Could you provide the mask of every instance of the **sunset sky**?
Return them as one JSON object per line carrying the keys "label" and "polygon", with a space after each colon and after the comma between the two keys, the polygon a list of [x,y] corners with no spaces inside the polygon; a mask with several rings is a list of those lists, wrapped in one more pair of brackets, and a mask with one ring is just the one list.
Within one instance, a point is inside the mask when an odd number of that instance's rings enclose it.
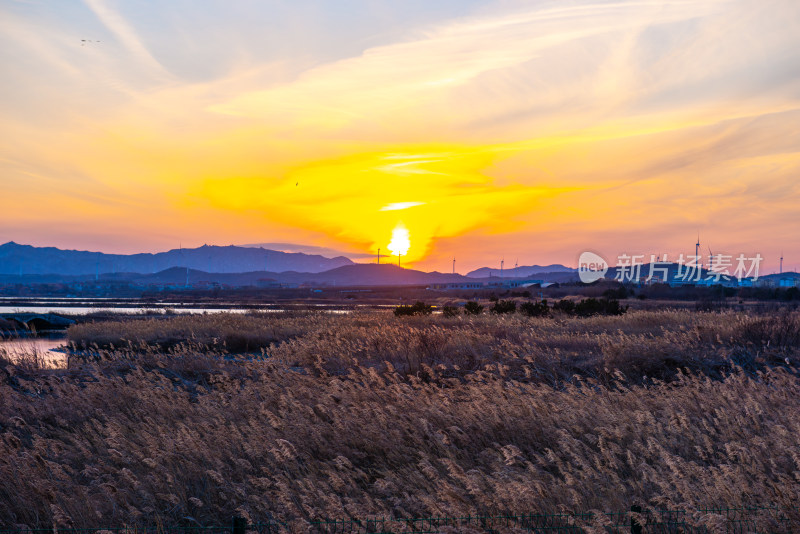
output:
{"label": "sunset sky", "polygon": [[761,254],[770,273],[784,250],[786,271],[800,266],[800,4],[797,0],[577,1],[369,0],[289,1],[0,0],[0,181],[0,241],[126,253],[215,244],[294,243],[334,249],[361,261],[389,246],[393,229],[407,229],[410,247],[403,263],[427,270],[448,270],[455,255],[459,272],[485,265],[574,264],[584,249],[615,258],[619,253],[690,254],[699,231],[704,253]]}

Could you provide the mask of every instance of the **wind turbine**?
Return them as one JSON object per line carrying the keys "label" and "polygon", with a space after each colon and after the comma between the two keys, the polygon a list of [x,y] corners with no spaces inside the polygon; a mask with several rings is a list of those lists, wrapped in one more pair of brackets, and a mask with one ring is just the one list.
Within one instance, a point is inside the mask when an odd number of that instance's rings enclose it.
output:
{"label": "wind turbine", "polygon": [[502,258],[500,264],[500,278],[504,277],[503,276],[504,262],[504,258]]}
{"label": "wind turbine", "polygon": [[702,265],[700,262],[700,256],[699,251],[700,243],[699,232],[698,234],[696,248],[695,260],[700,268]]}
{"label": "wind turbine", "polygon": [[782,274],[783,270],[783,251],[781,251],[780,264],[780,273],[778,274]]}
{"label": "wind turbine", "polygon": [[452,261],[452,274],[455,274],[455,270],[456,258],[454,257]]}
{"label": "wind turbine", "polygon": [[713,254],[709,246],[708,248],[709,252],[709,270],[713,270]]}

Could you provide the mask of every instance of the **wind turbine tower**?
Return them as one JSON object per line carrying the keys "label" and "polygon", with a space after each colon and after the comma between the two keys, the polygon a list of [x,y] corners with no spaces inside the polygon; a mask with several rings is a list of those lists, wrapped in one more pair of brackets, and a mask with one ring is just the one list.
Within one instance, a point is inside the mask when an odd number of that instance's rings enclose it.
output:
{"label": "wind turbine tower", "polygon": [[700,244],[699,233],[698,236],[696,245],[696,249],[695,260],[700,268],[702,268],[702,265],[700,261],[700,257],[699,250]]}
{"label": "wind turbine tower", "polygon": [[455,270],[456,258],[454,257],[452,261],[452,274],[455,274]]}
{"label": "wind turbine tower", "polygon": [[501,259],[500,268],[500,278],[504,277],[503,276],[504,263],[504,259],[505,258]]}
{"label": "wind turbine tower", "polygon": [[778,274],[782,274],[783,270],[783,252],[781,252],[780,263],[780,273]]}

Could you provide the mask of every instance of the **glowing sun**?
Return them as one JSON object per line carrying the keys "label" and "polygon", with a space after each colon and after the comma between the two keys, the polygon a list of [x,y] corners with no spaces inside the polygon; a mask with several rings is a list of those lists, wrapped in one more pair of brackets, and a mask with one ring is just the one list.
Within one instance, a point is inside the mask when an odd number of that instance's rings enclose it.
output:
{"label": "glowing sun", "polygon": [[388,248],[392,253],[394,255],[406,255],[410,247],[410,238],[408,229],[399,222],[392,232],[392,236]]}

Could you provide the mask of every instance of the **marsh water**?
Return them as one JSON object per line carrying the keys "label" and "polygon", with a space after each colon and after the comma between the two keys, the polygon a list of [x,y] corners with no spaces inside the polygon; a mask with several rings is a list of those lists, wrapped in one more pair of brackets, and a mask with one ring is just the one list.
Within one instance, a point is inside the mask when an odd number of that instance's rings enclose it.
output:
{"label": "marsh water", "polygon": [[[309,304],[251,305],[243,306],[239,303],[217,303],[207,306],[189,302],[163,302],[142,304],[138,299],[94,298],[32,298],[0,297],[0,314],[51,313],[68,317],[83,316],[93,314],[112,315],[117,314],[150,316],[157,315],[219,313],[280,313],[289,311],[312,310],[335,314],[345,314],[362,307],[383,308],[383,305],[362,306],[358,305],[345,306],[333,304]],[[0,338],[0,356],[4,355],[14,360],[38,358],[41,364],[48,367],[59,367],[67,365],[67,343],[65,330],[39,332],[36,336]]]}
{"label": "marsh water", "polygon": [[66,339],[63,335],[60,339],[56,338],[14,338],[0,339],[0,356],[3,356],[13,361],[28,360],[36,358],[43,367],[62,367],[66,365],[67,356],[66,349]]}
{"label": "marsh water", "polygon": [[167,312],[175,314],[230,313],[264,312],[273,313],[307,310],[324,311],[332,313],[346,313],[356,308],[384,308],[392,305],[372,304],[365,305],[352,304],[289,302],[276,304],[265,303],[259,304],[233,301],[225,302],[162,301],[145,303],[138,299],[102,298],[92,298],[0,297],[0,314],[27,313],[52,313],[68,315],[86,315],[94,313],[113,314],[155,314]]}

